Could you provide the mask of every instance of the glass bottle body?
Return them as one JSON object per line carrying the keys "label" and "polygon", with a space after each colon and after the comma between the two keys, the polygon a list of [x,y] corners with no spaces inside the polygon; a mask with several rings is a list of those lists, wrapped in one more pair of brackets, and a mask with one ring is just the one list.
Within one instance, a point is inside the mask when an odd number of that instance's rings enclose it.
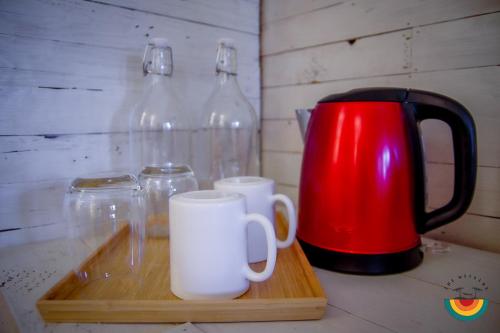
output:
{"label": "glass bottle body", "polygon": [[[172,80],[171,48],[159,46],[149,44],[151,48],[150,54],[151,60],[147,60],[148,49],[144,61],[145,85],[143,97],[131,114],[129,126],[130,132],[131,159],[133,171],[136,175],[146,167],[159,167],[172,164],[191,164],[191,127],[189,117],[183,111],[175,93]],[[170,51],[170,63],[166,60]]]}
{"label": "glass bottle body", "polygon": [[257,117],[255,111],[246,99],[240,89],[236,77],[236,52],[233,46],[220,43],[217,58],[217,68],[216,85],[214,90],[204,107],[202,115],[201,124],[196,133],[195,173],[198,177],[200,188],[205,189],[213,188],[213,182],[222,178],[249,175],[257,175],[259,171],[257,137]]}

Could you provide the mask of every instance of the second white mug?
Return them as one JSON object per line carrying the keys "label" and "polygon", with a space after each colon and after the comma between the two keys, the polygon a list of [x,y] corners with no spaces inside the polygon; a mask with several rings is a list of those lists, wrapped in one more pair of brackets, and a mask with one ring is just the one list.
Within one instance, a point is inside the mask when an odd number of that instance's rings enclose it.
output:
{"label": "second white mug", "polygon": [[[230,191],[240,193],[246,197],[247,213],[256,213],[261,214],[268,218],[275,225],[275,220],[274,203],[281,202],[286,206],[289,224],[287,237],[285,241],[277,240],[277,248],[284,248],[289,247],[294,242],[297,226],[295,209],[292,201],[286,196],[282,194],[274,194],[274,190],[275,184],[273,180],[268,178],[248,176],[243,176],[239,177],[232,177],[219,180],[214,183],[214,188],[217,190]],[[267,247],[265,234],[259,226],[251,223],[248,227],[248,259],[250,263],[260,262],[266,259],[267,253]]]}

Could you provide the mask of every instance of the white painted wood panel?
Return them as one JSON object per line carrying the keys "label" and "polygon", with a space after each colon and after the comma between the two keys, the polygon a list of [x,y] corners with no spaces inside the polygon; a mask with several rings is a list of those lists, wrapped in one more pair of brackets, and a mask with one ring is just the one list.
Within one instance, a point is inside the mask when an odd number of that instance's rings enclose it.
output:
{"label": "white painted wood panel", "polygon": [[[134,106],[141,96],[142,88],[130,89],[123,86],[111,86],[98,91],[79,88],[59,89],[32,87],[18,87],[14,89],[0,84],[0,135],[5,134],[28,135],[48,133],[68,134],[128,131],[128,117]],[[212,78],[208,76],[206,80],[193,80],[177,82],[177,85],[190,85],[190,90],[200,92],[199,104],[203,102],[211,91],[206,89]],[[197,113],[202,109],[200,105],[193,105],[193,101],[186,99],[194,93],[185,89],[178,89],[178,96],[186,104],[185,108],[186,112]],[[260,107],[260,99],[255,97],[248,99],[258,114]]]}
{"label": "white painted wood panel", "polygon": [[346,43],[332,44],[304,49],[283,54],[268,56],[263,57],[263,84],[264,88],[276,86],[311,83],[343,79],[405,73],[410,71],[410,59],[411,55],[409,51],[411,36],[411,30],[399,31],[401,32],[390,33],[360,40],[353,44]]}
{"label": "white painted wood panel", "polygon": [[[500,127],[500,117],[474,117],[477,132],[478,160],[479,165],[493,167],[500,167],[500,146],[496,143],[500,142],[500,133],[498,130]],[[453,162],[452,141],[449,127],[445,123],[438,121],[424,121],[421,125],[424,145],[426,149],[426,154],[428,161],[437,162]]]}
{"label": "white painted wood panel", "polygon": [[70,178],[83,173],[90,173],[113,170],[128,170],[128,133],[115,133],[111,134],[61,135],[53,137],[35,136],[8,136],[0,137],[0,146],[4,152],[0,160],[2,172],[0,176],[0,184],[20,182],[29,182],[45,180]]}
{"label": "white painted wood panel", "polygon": [[26,227],[24,226],[20,229],[8,230],[0,233],[0,248],[22,244],[39,242],[66,237],[66,225],[61,220],[57,223],[52,223]]}
{"label": "white painted wood panel", "polygon": [[[97,134],[66,135],[46,136],[12,136],[0,137],[0,148],[5,149],[0,156],[0,168],[2,172],[0,178],[0,230],[22,229],[16,231],[16,235],[7,243],[0,242],[0,247],[15,244],[20,241],[33,239],[33,233],[44,231],[39,227],[49,226],[62,223],[62,205],[65,191],[72,179],[79,176],[110,171],[127,172],[129,164],[128,133]],[[40,240],[51,239],[50,234],[40,236]],[[29,237],[23,234],[24,227],[30,229]],[[10,231],[4,234],[10,235]]]}
{"label": "white painted wood panel", "polygon": [[460,244],[471,247],[478,248],[488,251],[495,252],[500,252],[500,224],[497,218],[493,218],[468,214],[466,214],[458,220],[427,233],[426,236],[438,240]]}
{"label": "white painted wood panel", "polygon": [[[264,1],[265,19],[263,25],[262,54],[266,55],[281,52],[285,52],[295,49],[358,38],[377,34],[440,22],[452,20],[494,12],[500,10],[500,3],[495,0],[482,0],[478,1],[460,0],[430,0],[424,1],[402,0],[384,0],[340,1],[333,0],[329,1],[304,1],[285,4],[278,1]],[[275,20],[269,22],[265,20]]]}
{"label": "white painted wood panel", "polygon": [[[126,130],[128,114],[140,97],[142,89],[142,77],[137,65],[141,63],[140,56],[124,52],[116,57],[105,52],[92,55],[84,52],[84,48],[70,45],[71,53],[78,57],[75,62],[87,62],[86,57],[95,56],[95,63],[83,65],[79,74],[61,72],[56,75],[49,74],[49,82],[45,81],[47,75],[43,74],[46,68],[23,71],[24,77],[29,76],[36,70],[34,87],[13,89],[10,82],[20,80],[19,70],[12,70],[0,80],[0,107],[3,111],[0,115],[0,134],[78,133]],[[213,89],[214,75],[211,71],[196,64],[189,72],[174,74],[176,88],[180,99],[184,104],[185,109],[195,117],[202,109],[202,105]],[[239,78],[243,91],[249,98],[258,115],[260,111],[260,94],[255,70],[256,62],[254,66],[243,68]],[[91,68],[100,66],[98,59],[108,59],[113,71],[108,67],[100,73],[108,77],[86,75],[93,72]],[[17,52],[25,52],[23,47],[11,51],[10,56],[17,62],[21,58],[32,65],[29,55],[22,57],[15,56]],[[51,54],[46,56],[47,61],[58,54],[51,45],[46,45]],[[71,67],[71,61],[66,60],[72,56],[68,52],[64,58],[66,67]],[[123,75],[121,82],[111,82]],[[125,76],[135,76],[128,80]],[[78,115],[83,118],[83,122],[79,119]],[[49,113],[42,111],[51,109]],[[135,59],[132,64],[130,59]],[[68,109],[68,105],[74,106]]]}
{"label": "white painted wood panel", "polygon": [[49,133],[60,134],[95,133],[128,131],[128,116],[134,105],[141,95],[141,89],[127,89],[115,87],[105,88],[98,91],[92,91],[85,89],[58,89],[31,87],[18,87],[12,90],[12,87],[0,86],[0,107],[2,111],[0,115],[0,134],[7,135],[28,135]]}
{"label": "white painted wood panel", "polygon": [[299,184],[300,172],[302,160],[302,154],[298,153],[272,152],[268,152],[264,151],[262,154],[263,173],[265,176],[273,179],[281,185],[293,186],[297,187]]}
{"label": "white painted wood panel", "polygon": [[[468,210],[469,213],[500,218],[500,168],[478,167],[477,174],[476,186],[473,200]],[[431,207],[439,207],[445,205],[451,199],[453,187],[454,165],[427,163],[426,167],[428,182],[429,201],[428,205]]]}
{"label": "white painted wood panel", "polygon": [[[239,80],[245,95],[254,99],[259,99],[260,93],[259,89],[258,52],[258,35],[199,24],[194,20],[186,21],[178,20],[148,12],[132,11],[115,6],[109,6],[98,3],[61,1],[45,2],[24,0],[16,2],[6,2],[0,13],[0,46],[0,67],[15,69],[12,73],[6,72],[5,83],[9,86],[13,84],[29,84],[25,73],[19,79],[19,71],[43,72],[41,75],[32,74],[42,80],[34,80],[33,86],[104,90],[111,88],[138,90],[142,88],[141,59],[144,45],[150,36],[168,36],[174,50],[175,84],[179,91],[182,100],[191,100],[195,93],[201,103],[193,112],[200,112],[202,101],[209,97],[213,83],[216,40],[222,36],[234,38],[239,51],[240,72]],[[218,5],[214,5],[211,11],[205,14],[208,19],[211,13],[226,16],[234,20],[234,13],[219,13],[216,9]],[[38,56],[32,58],[29,50],[37,50]],[[176,2],[173,7],[177,10],[183,5]],[[191,49],[202,49],[208,52],[192,52]],[[236,1],[228,7],[240,6]],[[47,83],[47,76],[57,78],[51,78]],[[195,5],[187,3],[187,7]]]}
{"label": "white painted wood panel", "polygon": [[136,10],[143,11],[157,15],[164,15],[170,18],[177,18],[181,20],[192,21],[199,23],[205,23],[210,26],[214,26],[257,34],[259,33],[259,21],[255,19],[259,14],[259,0],[237,1],[229,0],[205,1],[201,0],[189,1],[170,1],[156,0],[152,1],[132,0],[106,0],[100,2],[128,8],[132,10]]}
{"label": "white painted wood panel", "polygon": [[[302,160],[302,153],[273,152],[263,152],[263,163],[266,165],[263,169],[263,174],[267,177],[275,179],[278,184],[291,187],[298,187],[300,180],[300,171]],[[283,169],[284,164],[288,166],[286,172]]]}
{"label": "white painted wood panel", "polygon": [[469,18],[395,32],[391,32],[360,39],[351,45],[347,42],[317,46],[276,55],[263,56],[263,83],[265,88],[274,86],[313,83],[344,79],[408,73],[414,71],[425,71],[487,66],[494,66],[500,63],[500,19],[500,13],[494,13]]}
{"label": "white painted wood panel", "polygon": [[297,121],[294,119],[290,119],[286,120],[264,120],[262,123],[262,151],[295,152],[303,152],[303,142],[300,133]]}
{"label": "white painted wood panel", "polygon": [[[108,86],[107,82],[115,83],[116,81],[133,89],[138,89],[142,87],[142,56],[143,48],[126,49],[68,43],[63,43],[47,40],[41,40],[29,38],[0,35],[0,67],[52,73],[69,76],[73,79],[72,84],[62,88],[74,88],[104,90]],[[174,79],[178,82],[177,88],[193,95],[197,87],[195,78],[199,78],[204,84],[204,96],[212,89],[213,79],[215,75],[215,51],[204,53],[193,53],[189,56],[179,56],[173,47],[174,57]],[[258,74],[254,70],[259,67],[256,59],[246,64],[241,64],[240,69],[239,81],[245,95],[256,98],[260,95],[258,87],[252,87],[258,79]],[[217,48],[215,40],[205,47],[207,51]],[[36,58],[32,55],[36,49]],[[192,87],[188,84],[196,84]]]}
{"label": "white painted wood panel", "polygon": [[32,182],[8,183],[0,185],[0,230],[13,229],[41,226],[59,223],[63,222],[63,213],[62,208],[64,195],[72,179],[68,179],[52,180]]}
{"label": "white painted wood panel", "polygon": [[279,119],[295,119],[295,109],[306,108],[313,108],[319,100],[331,94],[344,92],[352,89],[366,87],[403,87],[408,86],[410,79],[410,74],[403,74],[399,75],[381,76],[369,78],[355,79],[350,79],[319,83],[267,88],[263,89],[262,94],[263,111],[262,116],[263,120],[270,119],[274,120]]}
{"label": "white painted wood panel", "polygon": [[0,179],[0,230],[12,230],[0,233],[0,246],[7,246],[25,242],[45,240],[63,236],[65,232],[62,211],[64,194],[72,178],[82,175],[104,172],[112,170],[127,170],[129,165],[128,144],[128,133],[116,133],[112,134],[97,134],[42,136],[12,136],[0,137],[0,148],[5,149],[1,155],[0,166],[3,175]]}
{"label": "white painted wood panel", "polygon": [[[3,1],[0,13],[0,27],[2,34],[21,37],[26,37],[63,42],[72,42],[104,47],[121,48],[139,48],[141,56],[145,44],[150,37],[164,36],[168,38],[173,47],[177,57],[184,57],[197,56],[193,49],[204,50],[212,50],[215,54],[217,38],[224,37],[234,38],[240,52],[243,56],[242,61],[248,56],[254,60],[258,60],[258,36],[253,33],[240,32],[215,26],[208,26],[202,22],[198,23],[194,20],[185,21],[146,12],[133,11],[92,1],[77,1],[57,0],[49,1],[21,0],[19,1]],[[197,10],[193,11],[187,8],[197,5],[190,2],[170,1],[164,2],[164,6],[175,8],[181,7],[197,16],[202,15],[209,19],[217,20],[213,15],[222,15],[232,20],[259,20],[256,16],[249,18],[257,13],[248,12],[241,14],[227,11],[223,12]],[[233,1],[234,6],[239,6],[240,1]],[[224,3],[207,5],[215,7]]]}
{"label": "white painted wood panel", "polygon": [[[276,192],[284,194],[290,197],[294,203],[297,209],[298,199],[298,188],[299,187],[280,184],[278,183],[276,186]],[[269,177],[271,176],[267,176],[265,177]]]}
{"label": "white painted wood panel", "polygon": [[264,25],[270,22],[291,17],[312,11],[320,10],[326,7],[335,5],[340,1],[336,0],[322,0],[308,1],[298,0],[276,1],[272,0],[270,1],[262,1],[262,10],[261,25]]}
{"label": "white painted wood panel", "polygon": [[500,110],[498,103],[500,96],[500,66],[495,65],[481,68],[475,68],[456,70],[447,70],[424,73],[412,73],[411,78],[408,83],[410,88],[425,89],[437,92],[451,97],[455,99],[465,106],[473,115],[475,119],[483,117],[500,117]]}
{"label": "white painted wood panel", "polygon": [[498,109],[497,104],[500,99],[500,66],[493,66],[456,70],[449,70],[374,77],[370,78],[362,78],[310,84],[268,88],[263,90],[263,119],[288,119],[295,118],[294,109],[299,108],[311,108],[322,98],[334,93],[344,92],[350,89],[381,86],[396,87],[406,87],[431,90],[451,97],[457,100],[473,113],[474,117],[493,117],[498,116]]}
{"label": "white painted wood panel", "polygon": [[413,71],[426,71],[473,67],[496,65],[500,64],[500,12],[469,18],[465,18],[461,20],[415,28],[413,33],[412,50],[412,67]]}
{"label": "white painted wood panel", "polygon": [[260,114],[260,73],[259,68],[258,1],[226,0],[215,2],[192,1],[186,2],[171,0],[142,2],[130,0],[125,2],[56,0],[50,1],[21,0],[0,2],[0,168],[4,177],[0,177],[0,230],[11,229],[0,233],[0,246],[52,238],[65,234],[61,211],[63,194],[70,180],[78,175],[109,170],[126,169],[128,164],[128,143],[127,132],[128,114],[140,96],[142,89],[142,52],[149,37],[168,36],[174,52],[174,83],[187,111],[196,116],[214,86],[216,40],[221,37],[233,37],[239,52],[239,81],[244,93]]}
{"label": "white painted wood panel", "polygon": [[[500,149],[498,143],[500,139],[500,110],[498,106],[500,102],[500,66],[494,66],[490,67],[440,71],[424,73],[413,73],[409,82],[409,87],[434,91],[454,98],[466,107],[473,115],[477,128],[479,165],[500,167]],[[424,122],[422,125],[428,161],[441,162],[451,162],[452,154],[448,128],[444,124],[437,122]]]}
{"label": "white painted wood panel", "polygon": [[[498,3],[493,0],[481,0],[472,2],[464,0],[422,0],[417,3],[413,3],[414,9],[410,16],[407,12],[409,4],[406,0],[402,0],[395,2],[391,2],[387,0],[378,0],[377,5],[386,7],[387,11],[392,11],[394,8],[387,8],[391,5],[400,9],[399,15],[409,15],[409,20],[415,25],[430,24],[435,22],[428,17],[436,19],[442,18],[446,16],[447,20],[458,19],[487,12],[498,10]],[[318,12],[325,10],[333,6],[340,6],[343,2],[336,0],[324,0],[304,1],[298,0],[276,1],[263,1],[262,25],[306,14],[317,11]],[[360,0],[351,3],[347,2],[353,7],[352,12],[344,14],[354,17],[360,17],[376,10],[366,6],[374,2],[369,0]],[[398,17],[390,16],[386,20],[398,20]],[[351,24],[357,24],[356,19],[346,23]],[[341,30],[348,30],[352,26],[347,26]],[[416,18],[424,20],[425,23],[420,23]],[[365,8],[365,13],[361,12],[360,8]],[[434,12],[440,12],[441,17]],[[380,15],[385,15],[385,13],[380,13]],[[384,29],[382,32],[388,31]]]}

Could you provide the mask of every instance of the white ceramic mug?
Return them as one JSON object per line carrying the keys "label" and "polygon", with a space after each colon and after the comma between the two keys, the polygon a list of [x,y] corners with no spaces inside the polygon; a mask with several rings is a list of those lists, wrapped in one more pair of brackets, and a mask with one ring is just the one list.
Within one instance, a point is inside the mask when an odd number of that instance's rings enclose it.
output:
{"label": "white ceramic mug", "polygon": [[[171,291],[180,298],[188,300],[197,299],[229,299],[237,297],[246,292],[249,287],[249,281],[261,282],[267,279],[272,275],[276,261],[276,240],[272,223],[264,216],[257,214],[246,214],[245,198],[240,193],[209,190],[188,192],[172,196],[170,200],[170,267]],[[252,270],[248,265],[246,228],[250,222],[257,222],[263,230],[269,251],[266,256],[267,260],[265,269],[260,273]]]}
{"label": "white ceramic mug", "polygon": [[[273,180],[267,178],[246,176],[240,177],[232,177],[219,180],[214,183],[215,189],[240,193],[246,197],[247,209],[247,213],[257,213],[263,215],[275,224],[274,202],[281,202],[286,206],[289,224],[287,237],[285,241],[277,240],[277,248],[284,248],[289,247],[294,242],[297,226],[296,216],[293,203],[288,197],[282,194],[274,194],[274,189],[275,185]],[[265,260],[267,252],[266,238],[263,230],[254,224],[250,224],[248,228],[248,246],[249,262],[252,263]]]}

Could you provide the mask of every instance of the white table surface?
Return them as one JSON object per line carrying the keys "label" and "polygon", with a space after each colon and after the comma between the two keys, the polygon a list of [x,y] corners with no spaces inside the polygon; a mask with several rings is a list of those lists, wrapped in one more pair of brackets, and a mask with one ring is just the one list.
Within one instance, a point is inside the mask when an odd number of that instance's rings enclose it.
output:
{"label": "white table surface", "polygon": [[[451,244],[439,243],[429,239],[424,239],[425,258],[423,263],[415,269],[401,274],[382,276],[361,276],[336,273],[314,268],[328,297],[328,305],[323,319],[314,321],[294,321],[250,323],[207,323],[179,326],[167,324],[44,324],[34,304],[46,291],[70,270],[70,259],[59,240],[0,249],[0,332],[10,332],[16,327],[22,332],[194,332],[317,332],[494,332],[500,332],[500,254],[486,252]],[[443,300],[454,296],[453,292],[444,288],[448,281],[463,274],[471,274],[487,283],[488,289],[482,296],[489,299],[489,308],[482,317],[470,322],[460,321],[450,316],[444,308]],[[445,250],[432,249],[436,243]]]}

